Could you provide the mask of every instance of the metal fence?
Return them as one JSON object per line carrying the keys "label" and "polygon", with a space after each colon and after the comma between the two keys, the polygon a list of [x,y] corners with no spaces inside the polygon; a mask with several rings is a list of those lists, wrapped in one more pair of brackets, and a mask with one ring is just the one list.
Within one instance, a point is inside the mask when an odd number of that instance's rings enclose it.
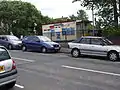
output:
{"label": "metal fence", "polygon": [[[43,35],[49,37],[51,40],[56,41],[66,41],[73,40],[82,36],[94,36],[92,35],[97,36],[101,36],[100,32],[99,34],[97,30],[96,31],[94,30],[95,31],[91,30],[76,30],[78,31],[74,30],[70,31],[64,31],[64,30],[60,32],[44,32]],[[94,35],[93,33],[94,31]]]}

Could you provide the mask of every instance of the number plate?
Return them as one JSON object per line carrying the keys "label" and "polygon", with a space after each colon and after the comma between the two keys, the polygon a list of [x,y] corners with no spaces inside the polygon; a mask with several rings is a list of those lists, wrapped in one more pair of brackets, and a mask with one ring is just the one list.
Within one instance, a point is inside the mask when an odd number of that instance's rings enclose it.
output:
{"label": "number plate", "polygon": [[59,49],[59,47],[55,47],[55,49]]}
{"label": "number plate", "polygon": [[0,72],[4,71],[4,66],[0,66]]}

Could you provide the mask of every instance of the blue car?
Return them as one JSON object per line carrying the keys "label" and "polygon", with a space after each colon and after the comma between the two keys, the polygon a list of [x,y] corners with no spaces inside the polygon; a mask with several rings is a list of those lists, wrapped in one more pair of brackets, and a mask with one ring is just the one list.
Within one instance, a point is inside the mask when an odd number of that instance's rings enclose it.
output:
{"label": "blue car", "polygon": [[22,43],[22,41],[17,37],[13,35],[0,35],[0,45],[4,46],[10,50],[15,49],[21,49]]}
{"label": "blue car", "polygon": [[22,50],[25,51],[30,50],[35,51],[39,51],[43,53],[50,52],[56,52],[60,51],[61,47],[60,44],[56,43],[52,41],[50,41],[52,40],[45,36],[27,36],[23,38],[22,42],[23,46],[22,44]]}

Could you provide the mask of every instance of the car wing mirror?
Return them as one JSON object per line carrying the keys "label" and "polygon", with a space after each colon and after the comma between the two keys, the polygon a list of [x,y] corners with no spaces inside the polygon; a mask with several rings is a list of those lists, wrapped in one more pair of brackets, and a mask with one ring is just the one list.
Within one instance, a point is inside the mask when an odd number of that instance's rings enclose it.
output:
{"label": "car wing mirror", "polygon": [[104,45],[106,44],[102,43],[99,45],[106,46]]}
{"label": "car wing mirror", "polygon": [[36,40],[36,42],[40,42],[40,40]]}

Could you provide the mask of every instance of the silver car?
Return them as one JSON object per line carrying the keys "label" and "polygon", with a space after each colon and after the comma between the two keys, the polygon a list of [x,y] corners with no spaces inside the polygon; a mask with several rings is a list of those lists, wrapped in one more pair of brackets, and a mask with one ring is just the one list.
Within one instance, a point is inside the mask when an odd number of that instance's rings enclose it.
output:
{"label": "silver car", "polygon": [[116,61],[116,60],[120,59],[120,46],[114,45],[113,44],[111,41],[103,37],[87,36],[83,36],[85,37],[82,37],[72,42],[68,43],[69,47],[69,48],[73,49],[71,51],[71,53],[73,57],[77,57],[81,55],[81,54],[88,55],[99,56],[103,56],[108,57],[108,59],[112,61]]}
{"label": "silver car", "polygon": [[16,82],[17,75],[17,71],[15,63],[14,59],[13,61],[8,51],[5,47],[1,46],[0,47],[0,86],[4,86],[3,85],[7,87],[9,89],[13,87],[14,87],[14,86]]}
{"label": "silver car", "polygon": [[0,35],[0,45],[4,46],[10,50],[15,49],[21,49],[22,43],[22,41],[17,37],[13,35]]}

